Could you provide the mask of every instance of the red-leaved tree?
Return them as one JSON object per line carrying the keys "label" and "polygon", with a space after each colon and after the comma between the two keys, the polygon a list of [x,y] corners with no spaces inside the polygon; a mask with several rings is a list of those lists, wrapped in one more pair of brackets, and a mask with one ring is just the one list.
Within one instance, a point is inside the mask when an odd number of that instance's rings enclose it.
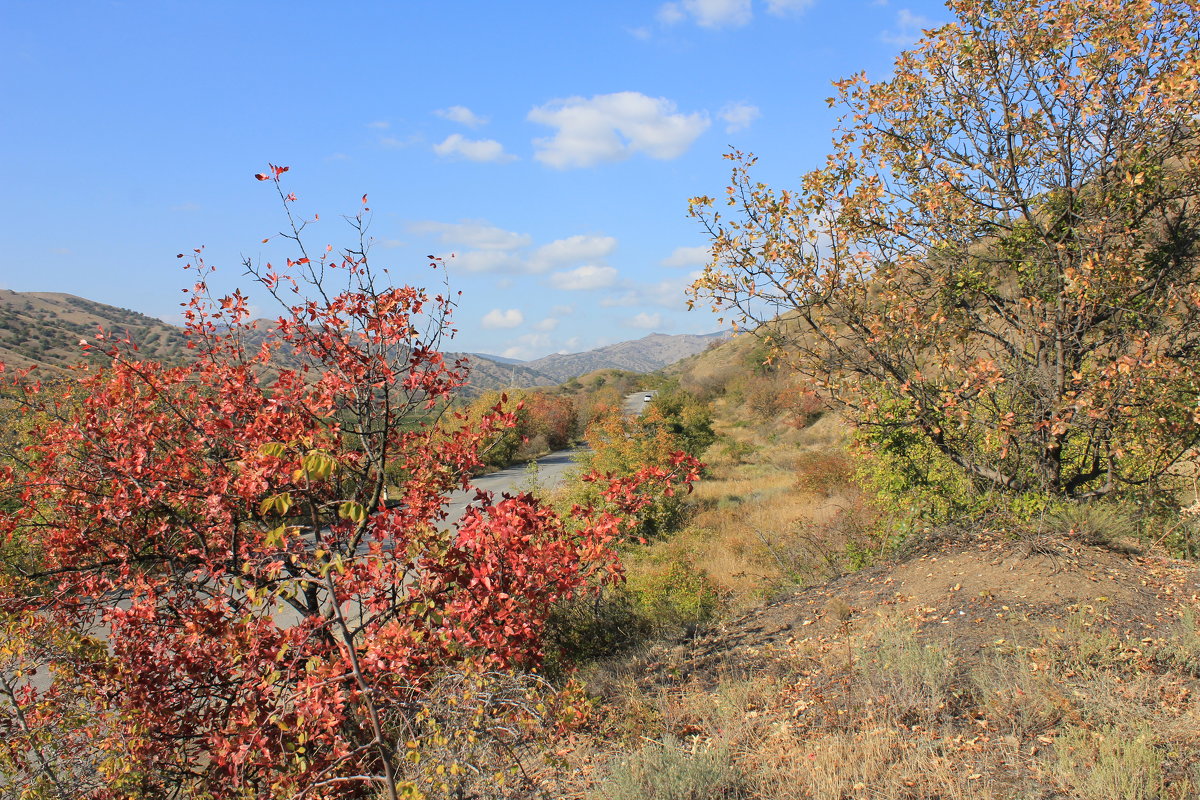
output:
{"label": "red-leaved tree", "polygon": [[[447,363],[440,352],[454,304],[451,296],[393,284],[368,262],[365,216],[351,219],[358,243],[343,251],[309,252],[301,232],[313,221],[292,215],[295,196],[280,189],[296,254],[282,267],[246,265],[257,284],[282,302],[283,314],[269,326],[251,324],[245,295],[212,298],[199,250],[188,262],[200,275],[185,310],[192,360],[174,367],[142,360],[131,345],[102,332],[90,346],[105,349],[111,362],[53,390],[26,381],[25,410],[41,420],[0,468],[0,496],[10,501],[0,520],[0,536],[32,553],[3,576],[3,610],[9,632],[50,630],[75,642],[98,639],[108,646],[71,660],[70,681],[29,678],[28,667],[14,672],[3,759],[44,796],[267,798],[399,797],[412,788],[427,692],[446,676],[534,668],[541,658],[543,625],[555,602],[620,576],[611,543],[647,495],[695,477],[695,461],[681,454],[667,467],[608,482],[599,503],[574,510],[569,526],[530,496],[478,497],[460,520],[446,518],[446,494],[465,485],[482,442],[514,419],[498,411],[469,426],[441,424],[447,398],[465,380],[465,363]],[[279,187],[283,166],[256,177]],[[90,764],[85,781],[71,765]],[[63,737],[63,725],[88,734]],[[448,776],[471,766],[451,762]]]}

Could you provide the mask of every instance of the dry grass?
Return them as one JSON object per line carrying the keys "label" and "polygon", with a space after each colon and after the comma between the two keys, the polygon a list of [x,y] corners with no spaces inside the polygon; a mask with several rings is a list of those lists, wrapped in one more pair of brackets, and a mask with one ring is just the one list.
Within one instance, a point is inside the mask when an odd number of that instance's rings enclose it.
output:
{"label": "dry grass", "polygon": [[[999,531],[930,542],[901,561],[853,573],[853,554],[875,548],[873,512],[854,487],[843,449],[844,429],[831,414],[800,430],[776,421],[749,425],[730,402],[718,399],[720,439],[706,456],[712,474],[696,487],[687,529],[648,548],[650,563],[687,563],[721,588],[728,617],[723,629],[679,644],[659,644],[589,670],[585,678],[601,709],[594,736],[581,742],[557,791],[562,798],[641,797],[868,800],[1196,800],[1200,793],[1200,626],[1200,574],[1193,565],[1115,548],[1128,534],[1108,517],[1082,516],[1028,548]],[[632,784],[618,773],[633,755],[669,777]]]}
{"label": "dry grass", "polygon": [[[799,431],[783,426],[734,427],[727,420],[717,425],[721,437],[705,456],[710,475],[697,485],[691,500],[693,512],[686,529],[668,540],[655,543],[650,551],[657,560],[684,561],[707,575],[723,591],[729,613],[742,613],[787,586],[824,579],[845,569],[846,544],[864,536],[867,515],[861,496],[849,482],[849,462],[836,444],[844,437],[844,429],[829,415],[808,428]],[[754,454],[752,464],[744,461],[747,452]]]}
{"label": "dry grass", "polygon": [[[814,798],[921,800],[929,798],[1192,800],[1200,786],[1199,704],[1194,698],[1200,682],[1162,661],[1134,663],[1126,654],[1147,648],[1143,642],[1105,636],[1081,625],[1025,629],[1021,645],[1008,640],[981,654],[967,654],[950,640],[893,611],[850,617],[823,636],[791,641],[757,653],[752,664],[731,665],[668,687],[645,681],[646,660],[622,676],[610,673],[621,692],[607,696],[615,709],[632,702],[639,713],[625,717],[625,741],[639,741],[630,719],[654,720],[643,735],[654,740],[672,735],[682,746],[726,758],[721,774],[737,776],[739,797],[779,800]],[[615,759],[628,745],[608,746]]]}

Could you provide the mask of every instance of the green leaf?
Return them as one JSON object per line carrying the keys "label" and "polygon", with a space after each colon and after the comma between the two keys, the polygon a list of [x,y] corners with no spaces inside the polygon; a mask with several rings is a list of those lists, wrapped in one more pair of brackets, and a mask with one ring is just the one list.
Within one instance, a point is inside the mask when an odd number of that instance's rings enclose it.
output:
{"label": "green leaf", "polygon": [[292,505],[292,499],[289,493],[283,493],[266,498],[262,501],[259,508],[261,516],[273,511],[281,515],[285,515]]}
{"label": "green leaf", "polygon": [[362,522],[366,517],[366,509],[362,504],[354,501],[347,501],[339,505],[338,512],[339,518],[350,520],[356,523]]}
{"label": "green leaf", "polygon": [[277,458],[283,457],[286,453],[286,445],[279,442],[269,442],[260,446],[259,451],[262,455]]}
{"label": "green leaf", "polygon": [[280,526],[267,532],[264,538],[264,544],[268,547],[278,547],[282,545],[286,534],[286,526]]}
{"label": "green leaf", "polygon": [[335,460],[326,453],[319,451],[311,451],[302,458],[302,468],[305,475],[311,480],[326,480],[332,473],[336,465]]}

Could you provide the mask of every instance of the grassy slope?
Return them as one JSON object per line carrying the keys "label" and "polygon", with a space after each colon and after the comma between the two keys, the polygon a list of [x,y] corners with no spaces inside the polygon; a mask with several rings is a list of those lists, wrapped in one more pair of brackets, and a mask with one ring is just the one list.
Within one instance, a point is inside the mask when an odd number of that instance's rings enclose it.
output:
{"label": "grassy slope", "polygon": [[631,580],[665,562],[690,563],[721,587],[728,615],[722,624],[691,640],[664,642],[588,670],[588,682],[602,702],[596,727],[571,755],[574,772],[555,787],[556,797],[667,798],[998,798],[1175,799],[1200,797],[1200,569],[1147,547],[1093,547],[1067,529],[963,531],[855,572],[847,553],[868,551],[874,511],[852,484],[841,426],[829,415],[802,429],[786,410],[775,419],[754,421],[742,372],[750,345],[742,341],[706,354],[684,367],[683,382],[713,390],[723,438],[708,453],[712,476],[697,488],[691,525],[633,560]]}
{"label": "grassy slope", "polygon": [[87,358],[79,343],[81,339],[93,340],[100,328],[113,335],[130,337],[142,350],[146,357],[170,361],[182,358],[185,352],[184,338],[179,328],[135,312],[60,293],[20,293],[0,289],[0,361],[17,368],[35,365],[57,369],[65,368]]}

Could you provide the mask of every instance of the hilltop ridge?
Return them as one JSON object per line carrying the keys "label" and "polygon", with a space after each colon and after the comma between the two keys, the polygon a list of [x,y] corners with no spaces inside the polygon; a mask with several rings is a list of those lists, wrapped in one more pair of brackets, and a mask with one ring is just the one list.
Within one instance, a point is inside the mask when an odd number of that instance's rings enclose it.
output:
{"label": "hilltop ridge", "polygon": [[[20,292],[0,289],[0,361],[16,369],[35,366],[62,370],[76,363],[100,358],[83,350],[78,342],[94,337],[100,327],[117,335],[128,335],[146,358],[167,361],[181,360],[186,354],[186,342],[182,328],[149,316],[66,293],[48,292]],[[450,352],[445,355],[452,359],[465,356],[471,365],[466,395],[490,389],[553,386],[603,368],[648,373],[705,350],[710,344],[728,336],[727,331],[704,335],[654,333],[636,340],[617,343],[589,351],[567,354],[553,354],[529,361],[477,353]]]}

